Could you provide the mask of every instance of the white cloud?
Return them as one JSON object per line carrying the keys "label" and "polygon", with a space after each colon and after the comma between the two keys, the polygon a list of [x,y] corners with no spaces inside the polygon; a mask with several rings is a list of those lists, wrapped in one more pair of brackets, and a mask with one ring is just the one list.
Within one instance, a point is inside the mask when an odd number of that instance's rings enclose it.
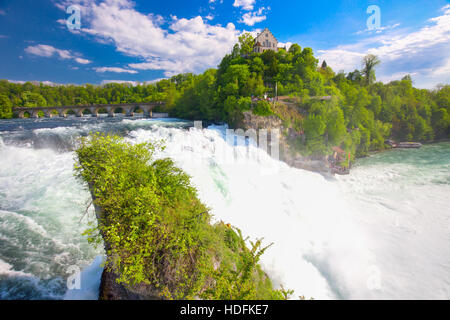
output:
{"label": "white cloud", "polygon": [[278,48],[286,48],[286,50],[290,50],[289,49],[293,43],[292,42],[288,42],[282,43],[284,42],[278,42]]}
{"label": "white cloud", "polygon": [[[93,1],[77,1],[78,5],[82,7],[83,17],[81,31],[94,37],[97,41],[114,45],[116,50],[129,56],[141,58],[141,62],[128,65],[132,68],[142,70],[151,69],[164,71],[166,76],[172,75],[184,72],[200,72],[207,68],[217,66],[223,56],[231,50],[240,33],[231,22],[225,27],[218,25],[210,25],[199,16],[191,19],[179,19],[173,16],[171,21],[167,21],[169,29],[163,29],[158,18],[152,14],[148,15],[139,12],[134,9],[134,4],[129,0],[107,0],[98,4]],[[58,6],[62,7],[70,2],[64,1]]]}
{"label": "white cloud", "polygon": [[35,85],[38,85],[42,83],[42,84],[50,86],[64,86],[64,84],[57,83],[50,81],[38,81],[34,80],[32,81],[14,80],[7,80],[8,82],[13,83],[20,84],[24,84],[27,82],[29,82]]}
{"label": "white cloud", "polygon": [[449,79],[450,71],[450,59],[447,59],[446,63],[443,65],[431,71],[431,75],[436,76],[446,76],[448,80]]}
{"label": "white cloud", "polygon": [[450,60],[450,5],[442,8],[444,14],[431,19],[419,30],[411,32],[404,30],[391,30],[385,34],[366,38],[355,44],[343,45],[327,50],[319,50],[319,60],[326,60],[328,65],[337,71],[342,70],[348,72],[361,67],[361,58],[367,54],[376,54],[382,62],[377,71],[377,79],[383,81],[392,81],[392,75],[414,74],[415,84],[420,87],[431,88],[440,82],[445,83],[450,83],[450,74],[449,70]]}
{"label": "white cloud", "polygon": [[116,83],[121,84],[125,83],[126,84],[130,84],[134,86],[140,85],[142,84],[146,85],[148,84],[152,84],[160,81],[165,79],[167,78],[160,78],[156,79],[147,81],[139,81],[121,80],[102,80],[101,83],[102,85],[112,83]]}
{"label": "white cloud", "polygon": [[255,24],[263,21],[266,20],[266,15],[263,14],[266,9],[264,6],[257,11],[253,12],[249,12],[245,13],[239,21],[241,23],[243,23],[249,26],[253,26]]}
{"label": "white cloud", "polygon": [[103,73],[107,72],[120,73],[127,73],[134,74],[139,73],[135,70],[125,69],[124,68],[116,67],[96,67],[98,68],[94,68],[96,72]]}
{"label": "white cloud", "polygon": [[65,50],[56,49],[54,46],[40,44],[35,46],[30,46],[25,49],[25,52],[35,55],[43,57],[50,57],[54,55],[55,54],[59,55],[62,59],[66,59],[70,57],[70,55],[69,51]]}
{"label": "white cloud", "polygon": [[39,44],[34,46],[29,46],[25,48],[25,52],[29,54],[47,58],[57,56],[62,59],[66,60],[67,59],[72,59],[81,64],[87,64],[92,62],[89,60],[78,57],[75,56],[71,51],[67,50],[58,49],[52,46],[43,44]]}
{"label": "white cloud", "polygon": [[120,80],[102,80],[101,83],[101,85],[109,84],[109,83],[126,84],[131,84],[132,86],[136,86],[140,83],[136,81]]}
{"label": "white cloud", "polygon": [[249,10],[247,11],[253,10],[256,0],[235,0],[233,4],[234,7],[242,7],[243,10]]}
{"label": "white cloud", "polygon": [[352,71],[356,68],[359,68],[362,59],[365,55],[365,53],[357,52],[348,50],[345,46],[340,46],[333,49],[327,50],[318,50],[320,60],[326,60],[328,65],[336,71],[344,70],[346,72]]}
{"label": "white cloud", "polygon": [[23,84],[27,82],[26,81],[18,80],[8,80],[8,82],[13,83],[19,84]]}
{"label": "white cloud", "polygon": [[91,63],[91,61],[86,59],[80,58],[75,58],[75,61],[80,64],[87,64]]}

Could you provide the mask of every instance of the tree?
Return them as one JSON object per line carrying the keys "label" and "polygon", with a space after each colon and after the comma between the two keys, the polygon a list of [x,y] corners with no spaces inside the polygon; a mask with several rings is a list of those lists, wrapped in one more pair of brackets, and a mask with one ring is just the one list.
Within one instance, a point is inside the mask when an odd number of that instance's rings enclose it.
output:
{"label": "tree", "polygon": [[443,108],[438,108],[433,114],[432,119],[433,127],[435,128],[436,136],[439,137],[444,137],[447,135],[445,134],[450,134],[450,117],[447,112],[447,110]]}
{"label": "tree", "polygon": [[376,55],[370,54],[366,55],[363,59],[363,68],[362,72],[365,78],[366,85],[370,85],[376,79],[375,74],[375,67],[381,63],[381,62]]}
{"label": "tree", "polygon": [[291,45],[288,51],[288,52],[294,54],[292,55],[300,54],[301,52],[301,48],[298,44],[295,44]]}
{"label": "tree", "polygon": [[10,100],[7,95],[1,94],[0,95],[0,118],[11,118],[12,116],[12,104]]}
{"label": "tree", "polygon": [[266,81],[272,81],[274,77],[278,74],[278,63],[277,56],[275,52],[271,50],[266,50],[261,56],[262,59],[266,67],[265,70]]}
{"label": "tree", "polygon": [[24,91],[26,92],[23,92],[22,97],[23,105],[26,107],[42,107],[47,105],[47,103],[45,99],[41,94],[33,92],[28,91]]}
{"label": "tree", "polygon": [[363,77],[360,71],[356,69],[354,71],[349,73],[346,78],[351,81],[360,84],[362,81]]}
{"label": "tree", "polygon": [[400,80],[404,81],[408,81],[412,83],[412,79],[411,75],[408,74],[406,75]]}
{"label": "tree", "polygon": [[329,113],[327,117],[327,124],[328,142],[332,145],[340,145],[344,138],[347,132],[345,124],[344,115],[342,111],[339,107],[334,107]]}
{"label": "tree", "polygon": [[325,133],[326,125],[326,124],[320,115],[318,115],[310,114],[304,122],[304,126],[306,137],[309,140],[315,139],[321,137]]}
{"label": "tree", "polygon": [[254,44],[254,39],[250,33],[244,33],[239,37],[240,53],[242,55],[247,55],[251,53],[252,53]]}

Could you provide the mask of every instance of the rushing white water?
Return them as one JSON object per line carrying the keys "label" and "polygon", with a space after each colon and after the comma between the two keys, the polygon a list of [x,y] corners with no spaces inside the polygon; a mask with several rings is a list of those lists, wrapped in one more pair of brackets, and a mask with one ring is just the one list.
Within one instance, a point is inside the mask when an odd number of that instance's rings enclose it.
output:
{"label": "rushing white water", "polygon": [[[223,139],[223,126],[203,130],[179,128],[185,123],[175,121],[161,122],[150,120],[123,120],[110,123],[91,121],[76,126],[64,124],[49,129],[41,128],[3,132],[0,136],[0,184],[0,298],[56,298],[79,299],[96,297],[100,273],[100,258],[94,259],[102,250],[91,248],[81,234],[87,225],[86,217],[79,223],[89,199],[89,192],[72,176],[73,154],[70,150],[77,136],[93,131],[113,131],[121,133],[134,142],[165,140],[166,148],[159,156],[170,156],[191,176],[202,200],[210,207],[215,218],[237,226],[252,239],[263,238],[265,244],[274,243],[261,258],[262,265],[277,286],[295,290],[294,299],[301,295],[318,299],[403,298],[450,298],[450,256],[449,243],[450,145],[446,145],[435,154],[443,158],[435,163],[404,163],[405,153],[391,160],[388,155],[379,155],[363,161],[349,176],[327,179],[318,174],[290,167],[253,146],[234,146]],[[66,291],[67,268],[72,265],[85,268],[82,277],[82,290]]]}

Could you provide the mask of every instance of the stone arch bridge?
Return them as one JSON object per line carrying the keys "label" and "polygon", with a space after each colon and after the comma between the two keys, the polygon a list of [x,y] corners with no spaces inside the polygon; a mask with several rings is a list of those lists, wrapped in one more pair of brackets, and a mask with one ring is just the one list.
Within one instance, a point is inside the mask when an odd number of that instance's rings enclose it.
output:
{"label": "stone arch bridge", "polygon": [[135,103],[113,104],[104,104],[84,105],[66,106],[44,107],[14,107],[12,112],[20,118],[24,118],[26,112],[32,118],[38,118],[41,111],[44,115],[44,116],[49,118],[53,116],[66,117],[69,112],[73,112],[78,117],[82,117],[87,109],[93,117],[97,117],[100,110],[105,110],[109,117],[114,117],[116,112],[121,110],[125,115],[129,117],[134,116],[135,113],[143,113],[143,117],[168,117],[168,114],[164,113],[153,114],[152,110],[156,107],[164,105],[164,102],[155,102],[151,103]]}

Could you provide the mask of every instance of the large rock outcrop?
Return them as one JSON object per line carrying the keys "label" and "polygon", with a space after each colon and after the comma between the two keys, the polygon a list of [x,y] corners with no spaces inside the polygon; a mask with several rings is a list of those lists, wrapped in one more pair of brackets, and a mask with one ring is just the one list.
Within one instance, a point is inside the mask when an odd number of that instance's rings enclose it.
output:
{"label": "large rock outcrop", "polygon": [[[245,130],[252,129],[256,130],[265,129],[269,131],[276,129],[280,131],[279,140],[280,160],[293,167],[316,172],[324,173],[328,173],[329,171],[328,163],[325,158],[315,158],[302,156],[292,145],[295,140],[304,138],[301,133],[296,131],[290,127],[286,127],[283,121],[277,115],[269,116],[259,116],[254,114],[250,111],[246,111],[237,125],[237,127]],[[268,136],[268,143],[270,146],[270,133]]]}

